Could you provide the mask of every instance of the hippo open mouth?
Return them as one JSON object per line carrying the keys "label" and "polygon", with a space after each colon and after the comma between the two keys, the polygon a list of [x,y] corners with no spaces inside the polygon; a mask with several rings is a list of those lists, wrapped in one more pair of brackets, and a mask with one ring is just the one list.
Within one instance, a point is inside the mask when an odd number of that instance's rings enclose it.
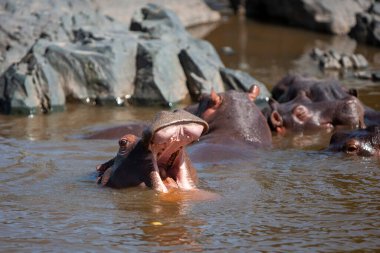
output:
{"label": "hippo open mouth", "polygon": [[161,192],[168,192],[168,188],[177,188],[186,190],[196,188],[195,183],[197,182],[196,171],[186,153],[185,147],[196,140],[209,129],[207,122],[183,110],[175,110],[173,111],[162,111],[157,113],[149,126],[145,128],[140,138],[132,134],[125,134],[119,141],[119,150],[116,156],[107,162],[97,166],[98,176],[98,183],[107,186],[118,188],[145,185]]}
{"label": "hippo open mouth", "polygon": [[204,126],[196,123],[187,123],[181,122],[181,123],[170,125],[157,130],[153,133],[149,147],[153,155],[153,170],[150,174],[151,181],[154,189],[164,192],[168,192],[168,188],[178,188],[187,190],[195,188],[195,185],[189,172],[187,157],[184,152],[184,147],[189,144],[197,140],[201,135],[204,130]]}

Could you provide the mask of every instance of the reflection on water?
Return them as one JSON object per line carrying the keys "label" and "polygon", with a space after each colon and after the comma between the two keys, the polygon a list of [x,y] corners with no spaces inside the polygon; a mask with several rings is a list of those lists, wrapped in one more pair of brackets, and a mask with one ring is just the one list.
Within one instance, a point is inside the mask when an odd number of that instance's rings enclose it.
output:
{"label": "reflection on water", "polygon": [[[257,150],[251,160],[216,163],[195,163],[200,179],[199,188],[211,194],[204,201],[198,193],[181,194],[177,192],[164,196],[143,188],[133,188],[121,190],[103,188],[95,184],[95,166],[107,160],[114,155],[117,149],[116,140],[81,140],[71,137],[86,132],[97,126],[119,125],[128,121],[149,120],[155,112],[163,108],[121,108],[77,106],[69,105],[66,112],[30,118],[14,116],[0,116],[0,250],[5,252],[78,251],[103,252],[200,252],[215,251],[219,252],[286,251],[347,251],[378,250],[380,246],[380,183],[379,160],[375,158],[357,158],[321,151],[329,141],[329,133],[308,134],[289,136],[274,136],[273,150]],[[212,32],[208,38],[218,49],[230,45],[237,53],[221,56],[228,67],[247,69],[258,79],[271,85],[289,71],[316,71],[313,63],[300,64],[309,48],[322,43],[331,45],[341,39],[300,30],[256,23],[232,18]],[[368,104],[380,110],[379,87],[371,85],[361,89],[360,97]],[[379,62],[373,48],[356,45],[349,41],[343,43],[345,49],[362,52],[377,68]],[[238,28],[234,28],[238,22],[243,22]]]}

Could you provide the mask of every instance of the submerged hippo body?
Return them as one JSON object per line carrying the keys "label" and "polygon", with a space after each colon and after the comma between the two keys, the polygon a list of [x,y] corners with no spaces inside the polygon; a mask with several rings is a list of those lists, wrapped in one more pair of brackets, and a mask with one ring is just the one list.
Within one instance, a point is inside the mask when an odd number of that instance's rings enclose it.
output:
{"label": "submerged hippo body", "polygon": [[343,152],[350,155],[367,156],[380,156],[380,126],[371,126],[364,129],[360,129],[348,132],[338,132],[334,134],[331,138],[330,143],[328,150],[332,151]]}
{"label": "submerged hippo body", "polygon": [[165,111],[158,113],[149,127],[145,129],[141,138],[131,134],[124,135],[119,141],[119,152],[113,159],[97,167],[99,174],[98,182],[104,185],[119,188],[141,185],[145,185],[161,192],[167,192],[169,188],[177,188],[187,190],[195,188],[196,180],[196,172],[191,163],[186,152],[185,147],[199,138],[202,134],[208,130],[208,126],[206,122],[199,118],[183,110],[178,110],[171,112]]}
{"label": "submerged hippo body", "polygon": [[328,79],[326,80],[322,80],[311,77],[305,77],[298,75],[287,75],[276,84],[272,89],[272,98],[276,100],[277,102],[282,103],[290,101],[296,98],[300,93],[304,93],[311,101],[316,102],[338,100],[346,98],[352,95],[356,96],[356,91],[352,89],[346,89],[340,84],[338,80]]}
{"label": "submerged hippo body", "polygon": [[271,112],[267,114],[268,122],[272,130],[283,133],[289,130],[297,132],[312,130],[326,129],[330,130],[338,126],[344,126],[352,128],[365,128],[364,116],[365,110],[363,104],[357,99],[355,90],[346,90],[337,81],[331,80],[321,80],[296,76],[287,76],[278,83],[272,90],[273,98],[279,101],[272,100],[270,104],[271,106]]}

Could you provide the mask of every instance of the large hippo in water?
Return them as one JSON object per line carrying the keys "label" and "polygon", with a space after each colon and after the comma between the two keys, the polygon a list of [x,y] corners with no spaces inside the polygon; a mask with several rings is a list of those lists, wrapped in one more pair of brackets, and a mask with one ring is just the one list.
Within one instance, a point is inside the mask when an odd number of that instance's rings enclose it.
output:
{"label": "large hippo in water", "polygon": [[199,139],[202,134],[208,131],[208,124],[203,120],[183,110],[176,110],[172,112],[166,111],[159,112],[151,123],[144,131],[141,138],[131,134],[124,135],[119,141],[119,150],[115,158],[97,167],[99,174],[98,182],[104,185],[119,188],[132,186],[143,185],[150,187],[160,192],[168,192],[168,188],[177,188],[185,190],[194,189],[197,180],[195,171],[185,149],[187,145]]}
{"label": "large hippo in water", "polygon": [[193,161],[220,163],[224,161],[229,162],[236,160],[247,160],[254,159],[257,148],[269,148],[272,144],[272,135],[265,118],[254,102],[259,93],[259,86],[254,86],[247,92],[231,90],[221,93],[217,93],[213,91],[209,94],[203,94],[197,106],[190,108],[195,114],[206,121],[209,125],[209,132],[205,135],[201,137],[199,142],[189,147],[189,153]]}
{"label": "large hippo in water", "polygon": [[272,142],[272,137],[271,132],[267,124],[264,116],[254,102],[260,91],[259,87],[254,85],[246,92],[231,90],[218,94],[213,91],[209,94],[203,94],[199,102],[199,104],[195,114],[206,121],[210,125],[209,133],[201,138],[201,141],[206,141],[216,143],[227,143],[229,146],[231,142],[242,141],[260,147],[270,147]]}
{"label": "large hippo in water", "polygon": [[352,128],[365,128],[364,116],[365,110],[363,105],[356,96],[356,90],[347,90],[336,81],[332,80],[321,80],[291,75],[284,78],[272,89],[273,98],[279,101],[272,100],[270,103],[271,107],[271,111],[266,113],[271,129],[282,134],[288,130],[298,132],[313,130],[326,129],[331,130],[335,127],[342,126],[346,126]]}
{"label": "large hippo in water", "polygon": [[380,126],[373,125],[364,129],[358,129],[353,131],[345,132],[338,132],[334,134],[331,138],[330,143],[328,150],[333,151],[343,152],[350,155],[367,156],[380,156]]}

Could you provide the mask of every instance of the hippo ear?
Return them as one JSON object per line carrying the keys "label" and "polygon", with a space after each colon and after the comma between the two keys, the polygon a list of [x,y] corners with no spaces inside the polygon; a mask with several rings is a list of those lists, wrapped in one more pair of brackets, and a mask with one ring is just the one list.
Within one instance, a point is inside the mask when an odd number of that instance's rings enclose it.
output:
{"label": "hippo ear", "polygon": [[275,130],[279,133],[283,134],[285,131],[285,127],[283,125],[283,121],[282,117],[279,113],[279,112],[275,110],[271,113],[270,118],[271,123],[274,129]]}
{"label": "hippo ear", "polygon": [[295,120],[301,123],[303,123],[309,119],[312,116],[310,112],[306,107],[302,105],[297,105],[293,110],[292,114]]}
{"label": "hippo ear", "polygon": [[348,90],[348,94],[354,96],[354,97],[358,97],[358,93],[357,89],[353,88],[352,88]]}
{"label": "hippo ear", "polygon": [[259,95],[260,94],[260,90],[259,86],[255,85],[252,85],[248,91],[248,97],[250,101],[254,101]]}
{"label": "hippo ear", "polygon": [[215,109],[219,107],[222,102],[222,98],[215,92],[213,88],[211,90],[210,99],[212,103],[213,106],[211,107]]}
{"label": "hippo ear", "polygon": [[283,126],[283,121],[281,115],[277,112],[279,111],[273,111],[271,114],[270,119],[272,123],[272,124],[274,127],[278,127]]}

